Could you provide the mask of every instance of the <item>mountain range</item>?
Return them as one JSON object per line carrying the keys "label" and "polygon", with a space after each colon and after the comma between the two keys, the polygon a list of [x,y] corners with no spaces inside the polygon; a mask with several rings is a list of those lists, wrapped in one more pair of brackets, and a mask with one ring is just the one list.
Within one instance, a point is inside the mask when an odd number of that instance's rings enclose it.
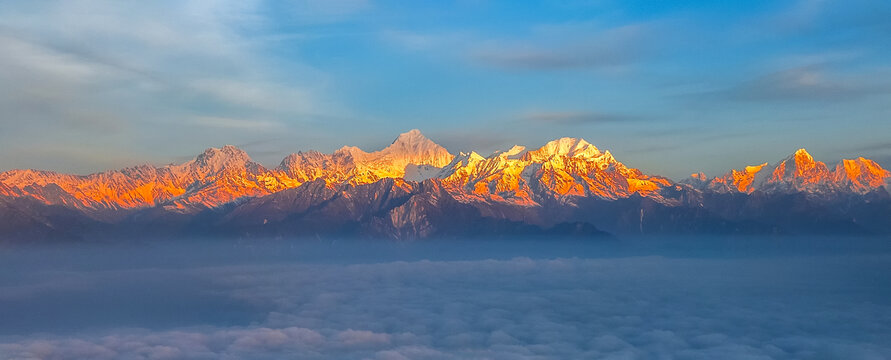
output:
{"label": "mountain range", "polygon": [[711,178],[700,172],[679,182],[630,167],[581,138],[560,138],[534,150],[519,146],[485,156],[474,152],[453,154],[414,129],[398,136],[389,147],[371,153],[347,145],[330,154],[311,151],[290,154],[273,170],[262,166],[237,147],[210,148],[187,163],[157,167],[146,165],[82,176],[35,170],[11,170],[0,174],[0,239],[7,241],[90,239],[125,237],[206,236],[262,237],[353,236],[405,239],[470,236],[594,236],[618,234],[891,234],[891,174],[869,158],[846,159],[831,167],[815,159],[802,148],[781,161],[750,166]]}

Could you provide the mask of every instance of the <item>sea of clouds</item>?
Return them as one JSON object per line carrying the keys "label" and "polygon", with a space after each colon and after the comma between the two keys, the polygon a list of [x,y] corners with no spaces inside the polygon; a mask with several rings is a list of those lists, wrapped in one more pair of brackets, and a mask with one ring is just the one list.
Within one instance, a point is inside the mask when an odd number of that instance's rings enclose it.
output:
{"label": "sea of clouds", "polygon": [[[7,250],[0,258],[0,359],[18,359],[576,359],[889,359],[891,350],[891,255],[881,251],[793,255],[794,251],[740,256],[653,254],[603,254],[599,248],[576,244],[525,245],[520,253],[507,241],[483,249],[465,246],[466,256],[429,256],[431,248],[383,247],[368,257],[338,252],[350,246],[332,247],[328,256],[309,259],[287,255],[303,251],[289,247],[252,257],[253,248],[217,244],[184,248],[159,245],[148,250],[123,246],[112,250],[36,251]],[[563,255],[533,250],[563,246]],[[207,256],[223,248],[227,256]]]}

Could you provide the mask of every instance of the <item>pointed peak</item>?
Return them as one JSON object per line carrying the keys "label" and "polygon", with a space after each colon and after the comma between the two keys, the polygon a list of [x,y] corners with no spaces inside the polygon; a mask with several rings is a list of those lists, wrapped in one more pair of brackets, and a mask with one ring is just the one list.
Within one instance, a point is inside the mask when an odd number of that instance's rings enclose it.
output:
{"label": "pointed peak", "polygon": [[412,143],[424,141],[431,141],[427,137],[422,134],[420,130],[416,129],[412,129],[408,131],[400,134],[391,144],[402,143]]}
{"label": "pointed peak", "polygon": [[815,166],[815,159],[803,148],[799,148],[791,157],[794,161],[795,166],[800,167],[809,168]]}
{"label": "pointed peak", "polygon": [[386,148],[378,152],[385,154],[397,154],[408,155],[426,153],[435,153],[448,154],[448,157],[451,157],[447,150],[434,142],[425,136],[417,129],[413,129],[401,134]]}
{"label": "pointed peak", "polygon": [[800,148],[779,162],[777,166],[784,164],[791,169],[794,168],[802,167],[806,168],[813,167],[816,162],[812,156],[804,148]]}
{"label": "pointed peak", "polygon": [[400,134],[400,136],[423,136],[420,130],[418,129],[412,129],[404,133]]}
{"label": "pointed peak", "polygon": [[784,158],[785,162],[790,160],[795,163],[809,163],[814,161],[813,157],[809,154],[807,150],[803,148],[799,148],[799,149],[785,159]]}

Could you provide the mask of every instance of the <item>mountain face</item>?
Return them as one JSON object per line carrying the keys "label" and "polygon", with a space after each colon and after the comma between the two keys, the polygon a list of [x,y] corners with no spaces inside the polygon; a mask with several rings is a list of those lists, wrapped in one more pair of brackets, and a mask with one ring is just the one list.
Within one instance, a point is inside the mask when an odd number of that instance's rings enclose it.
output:
{"label": "mountain face", "polygon": [[742,170],[732,170],[723,176],[708,178],[702,173],[694,174],[684,182],[702,190],[725,192],[751,193],[758,191],[769,193],[806,193],[814,195],[826,195],[850,193],[865,194],[884,187],[891,174],[873,161],[861,157],[852,160],[844,159],[832,168],[822,162],[816,161],[804,148],[799,150],[773,165],[764,164],[746,167]]}
{"label": "mountain face", "polygon": [[413,165],[412,169],[421,166],[441,167],[451,161],[453,157],[447,150],[427,138],[416,129],[400,135],[387,147],[379,151],[368,153],[356,147],[345,146],[331,154],[324,154],[314,151],[291,154],[283,160],[278,170],[281,174],[300,183],[322,178],[329,184],[349,183],[354,184],[369,184],[385,178],[404,178],[407,165]]}
{"label": "mountain face", "polygon": [[384,178],[402,178],[407,164],[441,166],[449,162],[452,156],[445,149],[429,140],[416,129],[399,136],[389,147],[377,152],[367,153],[355,147],[345,147],[330,155],[313,152],[293,154],[285,158],[278,169],[267,169],[254,161],[242,150],[230,145],[219,148],[211,148],[186,163],[160,167],[142,166],[83,176],[31,170],[16,170],[0,173],[0,182],[7,190],[0,189],[0,194],[6,193],[33,198],[47,205],[60,205],[81,210],[94,217],[103,219],[116,217],[135,209],[157,206],[173,211],[195,213],[240,199],[264,196],[320,178],[331,184],[349,183],[362,184],[374,182]]}
{"label": "mountain face", "polygon": [[580,197],[593,197],[603,199],[624,198],[636,193],[645,196],[660,198],[659,189],[673,185],[667,178],[643,175],[641,171],[627,167],[615,159],[608,151],[602,152],[582,139],[562,138],[550,142],[538,149],[526,151],[524,146],[515,146],[506,152],[499,152],[485,158],[475,153],[461,154],[434,176],[442,179],[442,183],[454,193],[471,201],[505,201],[516,205],[534,206],[549,201],[571,203]]}
{"label": "mountain face", "polygon": [[629,167],[581,138],[560,138],[533,150],[520,145],[486,156],[472,152],[453,155],[414,129],[397,137],[388,147],[371,153],[348,145],[330,154],[308,151],[288,155],[277,168],[268,169],[250,159],[244,151],[232,146],[209,149],[184,164],[156,167],[146,165],[83,176],[33,170],[14,170],[0,173],[0,239],[44,238],[56,239],[128,236],[179,236],[184,235],[257,237],[342,235],[404,239],[443,236],[593,236],[605,234],[726,233],[798,233],[891,234],[891,197],[888,192],[891,174],[873,161],[862,158],[844,160],[832,167],[814,159],[803,148],[777,163],[748,166],[711,179],[701,172],[679,183]]}

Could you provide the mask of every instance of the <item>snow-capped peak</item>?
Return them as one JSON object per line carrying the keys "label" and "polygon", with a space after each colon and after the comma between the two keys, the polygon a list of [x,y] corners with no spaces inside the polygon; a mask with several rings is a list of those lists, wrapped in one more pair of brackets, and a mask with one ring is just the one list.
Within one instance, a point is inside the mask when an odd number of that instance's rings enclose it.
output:
{"label": "snow-capped peak", "polygon": [[316,153],[311,161],[283,161],[281,168],[285,173],[297,176],[303,181],[321,177],[334,183],[346,181],[355,184],[371,183],[383,178],[401,178],[405,176],[406,167],[410,165],[417,165],[411,169],[413,178],[419,179],[425,177],[416,174],[420,171],[424,174],[433,173],[451,161],[453,156],[444,148],[426,137],[417,128],[399,135],[388,147],[378,151],[368,152],[354,146],[344,146],[329,155]]}
{"label": "snow-capped peak", "polygon": [[506,151],[497,153],[497,155],[510,159],[517,159],[521,158],[524,154],[526,150],[526,146],[515,145]]}
{"label": "snow-capped peak", "polygon": [[592,159],[603,155],[596,147],[583,139],[577,138],[564,137],[549,142],[537,150],[531,151],[527,153],[527,158],[532,161],[536,162],[543,161],[555,156],[565,156],[573,158],[577,158]]}
{"label": "snow-capped peak", "polygon": [[359,148],[355,146],[343,146],[335,151],[333,155],[351,155],[354,159],[361,160],[364,156],[368,154],[368,153]]}
{"label": "snow-capped peak", "polygon": [[215,172],[233,166],[244,167],[252,163],[251,159],[246,152],[232,145],[226,145],[220,148],[209,148],[199,155],[191,162],[187,164],[199,167],[205,169],[210,172]]}
{"label": "snow-capped peak", "polygon": [[413,129],[401,134],[386,148],[380,151],[379,153],[386,154],[402,154],[411,156],[422,153],[448,153],[445,149],[425,136],[417,129]]}
{"label": "snow-capped peak", "polygon": [[794,160],[795,165],[800,168],[807,167],[812,167],[815,163],[814,159],[804,148],[800,148],[791,156]]}
{"label": "snow-capped peak", "polygon": [[780,162],[776,165],[770,175],[770,182],[783,182],[792,181],[799,184],[818,183],[828,178],[829,172],[828,167],[822,162],[816,161],[805,149],[801,148],[796,151],[791,155]]}
{"label": "snow-capped peak", "polygon": [[865,193],[871,191],[876,188],[889,185],[889,179],[891,179],[891,172],[882,168],[879,164],[874,161],[859,156],[857,159],[844,159],[836,165],[835,171],[833,175],[833,180],[838,183],[845,185],[854,191],[860,193]]}
{"label": "snow-capped peak", "polygon": [[732,170],[723,176],[707,179],[704,175],[695,176],[688,183],[706,189],[750,193],[756,190],[768,192],[803,192],[823,194],[839,191],[859,193],[866,193],[883,186],[891,179],[891,174],[873,161],[862,157],[852,160],[845,159],[838,163],[832,171],[824,162],[815,160],[805,149],[801,148],[770,167],[765,163],[760,165],[748,166],[743,170]]}
{"label": "snow-capped peak", "polygon": [[425,142],[430,140],[423,135],[419,129],[412,129],[404,133],[399,134],[396,139],[391,144],[402,143],[408,143]]}

